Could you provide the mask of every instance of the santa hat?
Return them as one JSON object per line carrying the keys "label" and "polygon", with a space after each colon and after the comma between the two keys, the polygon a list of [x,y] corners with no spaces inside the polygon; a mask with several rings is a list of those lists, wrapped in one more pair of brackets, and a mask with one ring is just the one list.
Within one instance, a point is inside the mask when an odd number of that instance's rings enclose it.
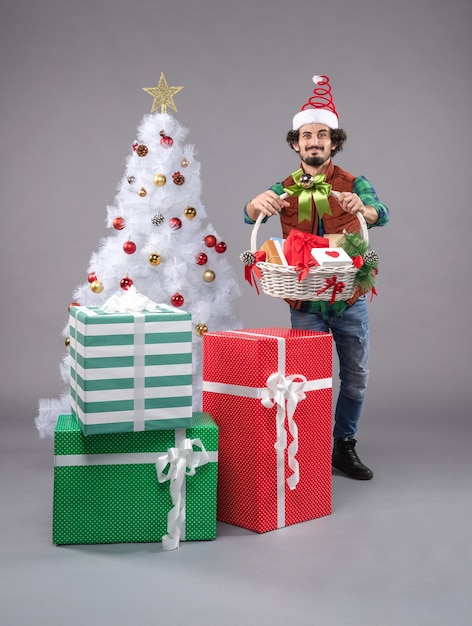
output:
{"label": "santa hat", "polygon": [[313,82],[318,86],[314,88],[312,97],[304,104],[299,113],[294,116],[292,126],[293,130],[298,130],[301,126],[311,123],[318,123],[323,124],[332,129],[338,129],[338,115],[332,98],[329,77],[324,75],[314,75]]}

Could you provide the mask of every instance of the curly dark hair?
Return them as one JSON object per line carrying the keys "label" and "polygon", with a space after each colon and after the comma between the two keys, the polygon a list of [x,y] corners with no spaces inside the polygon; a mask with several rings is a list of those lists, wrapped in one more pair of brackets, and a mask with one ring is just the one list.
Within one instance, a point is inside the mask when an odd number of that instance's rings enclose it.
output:
{"label": "curly dark hair", "polygon": [[[339,128],[340,129],[330,129],[330,138],[335,147],[332,149],[331,154],[332,157],[343,149],[343,146],[347,138],[347,134],[343,129]],[[291,130],[287,132],[286,141],[290,146],[293,150],[293,144],[299,141],[299,130]]]}

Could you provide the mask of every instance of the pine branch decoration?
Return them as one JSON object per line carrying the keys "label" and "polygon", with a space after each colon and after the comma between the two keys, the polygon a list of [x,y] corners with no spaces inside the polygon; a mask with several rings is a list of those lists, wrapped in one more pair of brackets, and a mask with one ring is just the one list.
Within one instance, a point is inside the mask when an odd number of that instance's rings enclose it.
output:
{"label": "pine branch decoration", "polygon": [[359,289],[361,293],[367,293],[374,287],[376,279],[378,272],[377,268],[373,268],[368,266],[369,265],[364,264],[358,271],[355,278],[355,286]]}
{"label": "pine branch decoration", "polygon": [[356,274],[355,281],[356,288],[362,293],[366,293],[372,290],[375,284],[378,271],[379,256],[376,252],[369,249],[369,244],[364,240],[360,234],[356,233],[349,233],[345,232],[343,241],[341,246],[350,257],[353,258],[360,256],[363,258],[364,264],[361,266]]}
{"label": "pine branch decoration", "polygon": [[356,233],[350,233],[344,232],[344,238],[342,242],[342,247],[348,255],[352,258],[359,256],[363,256],[367,252],[369,248],[369,244],[362,238],[360,234]]}

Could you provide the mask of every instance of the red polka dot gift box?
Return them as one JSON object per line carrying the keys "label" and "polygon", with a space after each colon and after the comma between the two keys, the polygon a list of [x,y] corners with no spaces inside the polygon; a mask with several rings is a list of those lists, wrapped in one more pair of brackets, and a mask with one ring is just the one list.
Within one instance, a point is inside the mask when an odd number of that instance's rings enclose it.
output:
{"label": "red polka dot gift box", "polygon": [[180,540],[211,540],[216,538],[216,500],[218,441],[218,428],[210,416],[204,413],[193,413],[193,428],[83,435],[74,415],[59,416],[54,435],[55,463],[54,474],[53,523],[53,544],[85,544],[147,542],[161,542],[164,550],[178,549]]}
{"label": "red polka dot gift box", "polygon": [[264,328],[224,332],[207,332],[203,338],[203,410],[211,414],[219,428],[219,467],[217,495],[217,520],[261,533],[331,514],[332,369],[332,334],[283,328]]}

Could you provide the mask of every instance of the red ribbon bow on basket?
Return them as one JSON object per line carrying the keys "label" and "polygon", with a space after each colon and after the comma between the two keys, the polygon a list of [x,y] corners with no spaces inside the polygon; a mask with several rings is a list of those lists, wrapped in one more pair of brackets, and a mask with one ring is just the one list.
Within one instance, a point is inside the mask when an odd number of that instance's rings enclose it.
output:
{"label": "red ribbon bow on basket", "polygon": [[301,282],[309,274],[310,268],[318,265],[314,258],[311,258],[305,263],[299,261],[295,267],[296,272],[298,272],[298,282]]}
{"label": "red ribbon bow on basket", "polygon": [[265,251],[256,251],[254,254],[254,263],[248,265],[246,264],[244,268],[245,278],[249,285],[254,286],[258,295],[259,295],[259,289],[256,280],[256,275],[260,280],[261,274],[260,270],[257,266],[257,262],[262,262],[266,260],[266,255]]}
{"label": "red ribbon bow on basket", "polygon": [[341,294],[345,287],[345,283],[341,282],[337,282],[337,277],[338,276],[334,275],[330,278],[326,278],[326,286],[320,289],[316,292],[318,296],[319,295],[333,287],[332,296],[331,294],[330,304],[334,304],[336,297],[337,292]]}

